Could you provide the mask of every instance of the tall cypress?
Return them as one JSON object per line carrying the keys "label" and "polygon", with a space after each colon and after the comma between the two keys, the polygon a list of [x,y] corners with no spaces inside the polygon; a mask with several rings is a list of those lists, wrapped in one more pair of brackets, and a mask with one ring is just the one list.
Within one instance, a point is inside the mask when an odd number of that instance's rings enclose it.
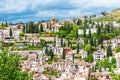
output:
{"label": "tall cypress", "polygon": [[77,43],[77,54],[79,54],[79,40]]}
{"label": "tall cypress", "polygon": [[26,30],[25,25],[23,25],[23,31],[25,34]]}
{"label": "tall cypress", "polygon": [[40,32],[43,32],[43,27],[41,22],[40,27]]}
{"label": "tall cypress", "polygon": [[66,56],[65,51],[63,48],[62,58],[65,59]]}
{"label": "tall cypress", "polygon": [[12,29],[10,28],[9,32],[9,36],[12,37],[12,36],[13,32],[12,34]]}
{"label": "tall cypress", "polygon": [[91,39],[91,30],[89,28],[89,39]]}
{"label": "tall cypress", "polygon": [[54,54],[51,48],[50,50],[49,53],[50,51],[51,60],[53,60],[54,56]]}
{"label": "tall cypress", "polygon": [[107,48],[107,57],[112,56],[112,52],[110,44],[109,44]]}

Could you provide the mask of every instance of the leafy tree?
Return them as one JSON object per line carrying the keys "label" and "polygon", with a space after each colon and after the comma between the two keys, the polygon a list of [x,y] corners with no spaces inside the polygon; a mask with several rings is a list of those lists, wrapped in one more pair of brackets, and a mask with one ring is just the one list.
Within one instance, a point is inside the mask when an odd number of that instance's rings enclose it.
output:
{"label": "leafy tree", "polygon": [[90,44],[87,44],[84,49],[86,50],[88,54],[90,54],[91,48]]}
{"label": "leafy tree", "polygon": [[112,69],[110,76],[111,74],[112,80],[120,80],[120,74],[115,74],[113,70]]}
{"label": "leafy tree", "polygon": [[20,32],[19,35],[20,36],[22,37],[25,36],[24,32]]}
{"label": "leafy tree", "polygon": [[82,22],[82,20],[78,19],[77,22],[78,27]]}
{"label": "leafy tree", "polygon": [[109,68],[111,68],[110,59],[109,58],[105,58],[102,63],[102,67],[107,68],[111,69]]}
{"label": "leafy tree", "polygon": [[111,62],[114,63],[116,63],[116,59],[114,58],[112,58]]}
{"label": "leafy tree", "polygon": [[89,54],[88,57],[89,62],[93,62],[93,55],[91,54]]}
{"label": "leafy tree", "polygon": [[120,47],[115,47],[114,50],[115,52],[119,52],[120,51]]}
{"label": "leafy tree", "polygon": [[20,61],[19,63],[20,59],[20,58],[21,57],[16,54],[9,54],[7,53],[9,52],[5,51],[1,53],[0,56],[0,79],[3,80],[32,80],[32,76],[28,76],[27,72],[22,72],[20,69],[19,65]]}
{"label": "leafy tree", "polygon": [[91,54],[89,54],[87,58],[85,58],[83,59],[87,62],[93,62],[93,55]]}
{"label": "leafy tree", "polygon": [[100,13],[104,16],[106,15],[106,11]]}

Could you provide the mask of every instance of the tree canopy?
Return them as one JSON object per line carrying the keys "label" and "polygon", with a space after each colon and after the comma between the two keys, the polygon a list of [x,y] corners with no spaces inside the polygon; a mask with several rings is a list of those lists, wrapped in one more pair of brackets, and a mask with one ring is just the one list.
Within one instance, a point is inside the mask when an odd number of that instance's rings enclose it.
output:
{"label": "tree canopy", "polygon": [[20,56],[15,54],[10,54],[6,51],[5,51],[1,53],[0,54],[0,80],[28,80],[28,79],[32,80],[32,75],[30,78],[27,73],[28,72],[23,72],[21,71],[19,66]]}

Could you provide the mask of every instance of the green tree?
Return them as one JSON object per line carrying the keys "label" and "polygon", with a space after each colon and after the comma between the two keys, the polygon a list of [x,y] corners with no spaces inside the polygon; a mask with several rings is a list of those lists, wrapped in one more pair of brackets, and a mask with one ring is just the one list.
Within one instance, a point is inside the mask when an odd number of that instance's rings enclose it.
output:
{"label": "green tree", "polygon": [[23,25],[23,31],[25,34],[26,30],[25,25]]}
{"label": "green tree", "polygon": [[115,47],[114,50],[115,52],[119,52],[120,51],[120,47]]}
{"label": "green tree", "polygon": [[6,21],[5,26],[8,27],[8,23]]}
{"label": "green tree", "polygon": [[86,26],[84,26],[83,33],[84,39],[86,36]]}
{"label": "green tree", "polygon": [[82,20],[79,19],[77,20],[77,24],[79,27],[82,22]]}
{"label": "green tree", "polygon": [[47,21],[47,28],[49,28],[49,23]]}
{"label": "green tree", "polygon": [[10,27],[9,34],[11,38],[13,34],[12,32],[12,29]]}
{"label": "green tree", "polygon": [[64,51],[64,50],[63,48],[62,58],[65,59],[66,55]]}
{"label": "green tree", "polygon": [[112,80],[120,80],[120,74],[115,74],[113,70],[112,69],[110,76],[111,74]]}
{"label": "green tree", "polygon": [[43,29],[42,22],[40,25],[40,32],[41,32],[45,31]]}
{"label": "green tree", "polygon": [[107,57],[112,56],[112,52],[110,44],[109,44],[107,48]]}
{"label": "green tree", "polygon": [[87,44],[84,49],[85,49],[85,52],[86,50],[89,56],[91,49],[91,48],[90,44]]}
{"label": "green tree", "polygon": [[79,50],[80,46],[79,45],[79,41],[77,44],[77,54],[79,54]]}
{"label": "green tree", "polygon": [[48,57],[49,56],[49,52],[47,46],[45,49],[45,53]]}
{"label": "green tree", "polygon": [[0,80],[32,80],[32,76],[28,76],[27,72],[23,72],[21,71],[19,66],[20,62],[20,56],[16,54],[9,54],[7,53],[9,52],[5,51],[1,53],[0,54]]}
{"label": "green tree", "polygon": [[54,57],[54,54],[51,48],[50,50],[49,53],[50,51],[51,61],[52,61]]}
{"label": "green tree", "polygon": [[65,38],[67,39],[67,45],[69,48],[70,42],[71,37],[69,35],[68,34]]}
{"label": "green tree", "polygon": [[22,37],[25,36],[24,32],[20,32],[19,35],[20,36]]}
{"label": "green tree", "polygon": [[93,38],[91,36],[91,30],[89,28],[89,39]]}

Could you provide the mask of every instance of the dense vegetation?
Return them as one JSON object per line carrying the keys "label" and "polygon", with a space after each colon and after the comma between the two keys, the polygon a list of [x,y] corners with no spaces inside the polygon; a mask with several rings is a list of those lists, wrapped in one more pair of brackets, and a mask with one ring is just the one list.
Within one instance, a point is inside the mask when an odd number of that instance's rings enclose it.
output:
{"label": "dense vegetation", "polygon": [[0,80],[32,80],[32,76],[30,73],[29,76],[27,72],[21,72],[19,64],[21,63],[19,62],[21,58],[20,57],[19,55],[14,54],[10,54],[6,51],[2,51],[4,52],[0,53]]}

